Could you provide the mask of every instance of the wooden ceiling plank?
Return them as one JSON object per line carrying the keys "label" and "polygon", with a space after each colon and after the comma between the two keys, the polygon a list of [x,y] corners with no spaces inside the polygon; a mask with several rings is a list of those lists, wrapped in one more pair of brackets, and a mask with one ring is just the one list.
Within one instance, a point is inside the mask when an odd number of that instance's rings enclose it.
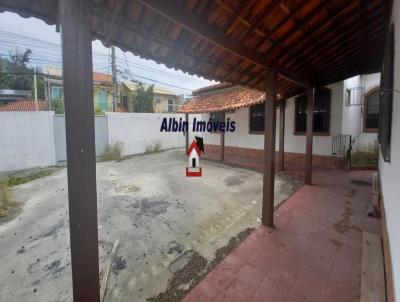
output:
{"label": "wooden ceiling plank", "polygon": [[301,8],[304,4],[306,0],[305,0],[300,2],[298,2],[296,6],[292,8],[291,12],[285,16],[282,20],[276,23],[268,32],[265,39],[260,40],[256,45],[255,49],[257,49],[266,42],[272,38],[273,34],[275,34],[276,31],[293,17]]}
{"label": "wooden ceiling plank", "polygon": [[[179,42],[171,51],[171,55],[170,55],[168,60],[169,60],[171,65],[175,65],[183,54],[185,50],[189,44],[191,40],[192,36],[191,32],[190,32],[186,30],[185,29],[183,34],[182,32],[179,38]],[[195,4],[194,8],[195,12],[199,10],[200,5],[199,5],[201,1],[199,1]],[[208,10],[211,6],[213,2],[209,1],[206,6],[205,11],[207,12]]]}
{"label": "wooden ceiling plank", "polygon": [[257,29],[263,25],[265,21],[265,20],[272,11],[278,6],[281,1],[273,0],[268,6],[265,10],[265,12],[257,22],[253,24],[245,31],[243,35],[241,35],[241,39],[244,41],[248,39],[252,33],[257,32]]}
{"label": "wooden ceiling plank", "polygon": [[[315,31],[308,34],[309,37],[313,37],[317,34],[319,35],[313,39],[319,40],[321,45],[324,50],[330,49],[332,44],[336,44],[337,43],[341,44],[343,52],[348,46],[344,44],[342,39],[336,39],[338,31],[340,36],[341,35],[346,32],[346,33],[353,30],[354,26],[349,26],[352,24],[352,20],[358,15],[351,11],[345,16],[343,16],[336,10],[331,10],[330,16],[332,16],[329,27],[325,29],[326,22],[322,23],[318,23],[318,29]],[[295,53],[300,55],[309,50],[309,46],[311,42],[306,40],[301,39],[292,46],[289,51],[291,53]],[[280,61],[284,54],[279,54],[276,59]],[[311,56],[307,56],[307,61],[311,60]],[[300,45],[302,45],[305,44],[302,48],[299,49]],[[332,36],[335,40],[335,43],[331,38]],[[318,30],[324,28],[324,31]],[[285,65],[285,63],[283,62],[280,64]]]}
{"label": "wooden ceiling plank", "polygon": [[[335,35],[334,33],[328,34],[325,39],[321,41],[324,46],[323,48],[327,50],[326,54],[331,52],[335,49],[341,44],[346,46],[346,49],[341,49],[340,53],[345,54],[347,51],[347,49],[351,49],[352,44],[348,44],[352,41],[354,41],[354,35],[357,34],[357,29],[363,25],[358,24],[354,27],[344,26],[339,35]],[[368,19],[368,23],[371,24],[375,20],[375,16],[379,15],[380,11],[375,11],[372,16],[371,14]],[[313,62],[314,58],[320,54],[314,53],[306,57],[311,62]],[[326,55],[323,59],[325,61],[329,60],[329,56]],[[300,54],[303,51],[299,51]],[[373,29],[375,27],[370,27]],[[355,32],[355,34],[351,33]],[[343,19],[346,20],[346,18]],[[350,20],[352,19],[347,19]]]}
{"label": "wooden ceiling plank", "polygon": [[264,68],[273,68],[283,77],[300,85],[308,88],[310,85],[309,81],[300,77],[292,72],[287,70],[281,66],[245,47],[241,44],[229,37],[224,33],[212,26],[201,18],[199,18],[189,12],[184,10],[182,6],[174,2],[159,1],[153,0],[136,0],[161,15],[179,24],[189,30],[199,35],[205,39],[217,45],[226,51],[252,62]]}
{"label": "wooden ceiling plank", "polygon": [[341,55],[336,55],[336,53],[332,53],[328,58],[327,56],[327,60],[322,60],[317,67],[318,67],[318,70],[325,70],[322,68],[326,67],[329,68],[329,66],[335,66],[339,60],[343,58],[348,59],[346,58],[351,58],[351,55],[360,55],[361,50],[364,48],[369,46],[369,45],[375,43],[373,42],[379,38],[379,36],[375,34],[383,29],[381,28],[376,28],[376,32],[370,32],[370,37],[366,40],[360,41],[357,39],[353,39],[353,40],[350,46],[352,47],[352,51],[344,53],[339,54]]}
{"label": "wooden ceiling plank", "polygon": [[105,42],[106,45],[110,45],[110,43],[111,37],[114,31],[116,20],[121,11],[124,6],[126,2],[126,0],[121,0],[116,2],[116,5],[112,13],[111,21],[110,21],[108,30],[106,35]]}
{"label": "wooden ceiling plank", "polygon": [[[226,32],[228,35],[232,27],[236,22],[249,8],[255,1],[253,0],[249,0],[251,1],[243,1],[241,5],[239,7],[236,12],[227,23],[227,24],[222,31]],[[272,1],[269,5],[266,10],[270,13],[270,10],[276,7],[280,2],[281,1]],[[215,69],[218,70],[223,67],[226,63],[226,60],[222,60],[216,67]],[[249,28],[253,28],[249,21],[248,24],[250,24]],[[232,74],[232,71],[229,72]],[[233,8],[232,11],[234,11]],[[237,65],[235,68],[236,69]]]}
{"label": "wooden ceiling plank", "polygon": [[382,38],[378,37],[376,37],[368,41],[365,41],[361,43],[356,43],[355,41],[354,45],[356,45],[352,51],[342,55],[334,57],[334,59],[332,59],[332,63],[328,64],[326,63],[321,65],[319,69],[320,74],[321,74],[326,71],[326,70],[335,68],[344,62],[346,62],[351,61],[354,57],[357,58],[361,57],[360,52],[361,49],[371,45],[375,46],[374,47],[374,51],[370,52],[379,52],[381,47],[379,47],[378,43],[382,42]]}
{"label": "wooden ceiling plank", "polygon": [[254,3],[257,0],[250,0],[246,1],[243,1],[236,10],[232,9],[232,10],[234,13],[229,19],[225,26],[224,27],[223,31],[228,34],[229,34],[233,27],[235,25],[239,18],[243,16]]}
{"label": "wooden ceiling plank", "polygon": [[[302,26],[308,23],[311,19],[315,17],[315,15],[327,5],[329,4],[329,1],[322,1],[308,13],[301,20],[296,26],[294,26],[279,38],[275,40],[271,48],[269,48],[265,54],[266,55],[267,55],[272,52],[275,48],[283,43],[289,38],[297,31],[298,31],[299,26]],[[262,45],[261,43],[260,46]]]}

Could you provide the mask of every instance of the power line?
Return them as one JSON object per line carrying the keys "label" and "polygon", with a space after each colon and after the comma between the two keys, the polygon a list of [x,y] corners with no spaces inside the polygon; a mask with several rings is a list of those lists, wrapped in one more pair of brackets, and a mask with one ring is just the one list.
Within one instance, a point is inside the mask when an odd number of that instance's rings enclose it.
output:
{"label": "power line", "polygon": [[[125,53],[124,52],[125,60],[121,58],[116,58],[117,61],[122,62],[130,66],[133,66],[139,69],[149,72],[153,72],[159,74],[161,73],[170,76],[178,77],[186,81],[187,76],[178,74],[171,72],[154,68],[136,63],[127,61]],[[57,48],[59,50],[61,45],[57,43],[39,39],[19,34],[14,35],[21,37],[22,39],[26,39],[30,41],[29,43],[23,43],[19,42],[19,45],[23,45],[27,47],[32,47],[32,46],[40,48],[42,50],[48,52],[53,50],[45,49],[43,47],[43,42]],[[101,57],[105,58],[106,56],[109,60],[109,55],[98,52],[93,52],[93,56]],[[0,38],[3,33],[7,33],[6,35],[13,38],[14,33],[11,33],[0,30]],[[39,43],[39,45],[32,45],[31,42]],[[15,41],[11,42],[2,42],[7,43],[15,44]],[[56,55],[60,55],[60,51],[58,51]]]}
{"label": "power line", "polygon": [[[12,44],[24,45],[33,50],[33,55],[30,59],[32,62],[54,64],[61,64],[61,55],[60,44],[42,39],[6,31],[0,29],[0,40],[8,40],[1,43]],[[156,80],[151,77],[131,73],[131,68],[144,71],[150,74],[154,74],[174,78],[178,81],[185,80],[186,82],[191,75],[185,75],[158,69],[127,60],[125,53],[123,51],[124,58],[116,58],[117,67],[126,70],[122,73],[119,69],[119,73],[122,77],[137,81],[137,80],[133,78],[137,78],[175,88],[181,90],[192,92],[192,89],[169,83],[160,80]],[[93,63],[96,70],[102,70],[106,69],[106,72],[109,73],[110,63],[109,65],[110,55],[99,52],[93,52]],[[44,53],[48,59],[36,58],[38,52],[38,54]],[[107,64],[103,62],[96,62],[96,60],[103,60],[107,59]],[[7,55],[0,53],[1,56],[11,56]],[[125,68],[121,67],[125,64]],[[0,49],[2,48],[0,44]]]}

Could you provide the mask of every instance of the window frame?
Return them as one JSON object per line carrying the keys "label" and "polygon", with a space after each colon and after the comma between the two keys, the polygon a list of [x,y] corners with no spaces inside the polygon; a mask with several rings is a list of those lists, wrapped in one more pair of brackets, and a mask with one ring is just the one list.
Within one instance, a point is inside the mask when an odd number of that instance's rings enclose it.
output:
{"label": "window frame", "polygon": [[[209,115],[209,119],[211,119],[212,121],[221,122],[219,123],[225,122],[226,116],[224,111],[216,111],[214,112],[210,112]],[[222,132],[218,129],[216,131],[212,131],[209,133],[218,133]],[[219,118],[215,119],[211,116],[214,115],[219,115]]]}
{"label": "window frame", "polygon": [[[316,89],[320,90],[324,90],[328,92],[329,94],[327,113],[327,131],[322,131],[324,132],[318,131],[319,132],[313,131],[313,136],[330,136],[331,124],[331,110],[332,98],[331,100],[332,94],[331,89],[330,89],[326,87],[319,87]],[[294,116],[294,126],[293,135],[302,136],[304,136],[308,133],[305,131],[298,131],[297,128],[297,122],[298,114],[297,116],[298,108],[298,98],[302,96],[306,96],[307,98],[307,93],[303,93],[294,98],[295,105]],[[313,126],[314,128],[314,124],[313,122]]]}
{"label": "window frame", "polygon": [[167,109],[168,113],[174,113],[174,100],[170,99],[168,99],[167,102]]}
{"label": "window frame", "polygon": [[[255,134],[257,135],[264,134],[265,130],[265,102],[264,102],[262,103],[261,103],[249,106],[248,115],[249,117],[248,122],[249,130],[249,134]],[[253,108],[257,106],[261,106],[263,105],[264,107],[264,112],[264,130],[252,130],[251,127],[252,109]]]}
{"label": "window frame", "polygon": [[[375,92],[380,92],[380,86],[376,86],[376,87],[369,89],[367,93],[364,96],[364,101],[363,120],[363,132],[368,133],[378,133],[379,123],[377,128],[367,128],[367,116],[368,112],[367,99],[369,95]],[[378,97],[378,107],[380,107],[380,102]],[[378,111],[378,118],[380,114]]]}
{"label": "window frame", "polygon": [[[52,85],[51,88],[51,99],[54,100],[57,98],[61,99],[62,101],[63,99],[63,88],[62,86]],[[58,90],[61,92],[61,96],[59,97],[54,96],[54,91],[55,91]]]}

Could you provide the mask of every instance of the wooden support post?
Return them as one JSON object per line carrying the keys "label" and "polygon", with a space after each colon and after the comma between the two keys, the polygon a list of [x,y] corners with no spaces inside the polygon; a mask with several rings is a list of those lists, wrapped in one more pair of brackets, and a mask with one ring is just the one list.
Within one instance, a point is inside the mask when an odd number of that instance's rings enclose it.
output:
{"label": "wooden support post", "polygon": [[73,295],[74,302],[92,301],[96,302],[100,301],[98,242],[97,209],[96,178],[95,137],[94,124],[93,87],[92,52],[92,41],[90,23],[89,1],[81,0],[60,0],[61,10],[63,77],[63,82],[65,106],[65,114],[68,184],[70,239]]}
{"label": "wooden support post", "polygon": [[277,78],[275,70],[268,70],[267,75],[265,102],[265,120],[264,143],[264,163],[263,186],[262,223],[267,226],[273,227],[274,197],[274,187],[275,165],[275,147],[276,125],[276,86]]}
{"label": "wooden support post", "polygon": [[[225,131],[221,131],[220,134],[220,156],[219,161],[222,162],[224,161],[224,157],[225,141]],[[225,112],[221,113],[223,114],[223,121],[225,121]]]}
{"label": "wooden support post", "polygon": [[189,120],[189,114],[187,113],[185,113],[185,120],[187,124],[187,130],[185,134],[186,151],[187,152],[189,148],[189,131],[190,127]]}
{"label": "wooden support post", "polygon": [[312,163],[313,141],[313,119],[314,101],[314,97],[315,89],[311,88],[307,88],[307,112],[306,145],[306,149],[305,172],[305,184],[311,185],[312,183]]}
{"label": "wooden support post", "polygon": [[280,109],[280,118],[279,137],[279,171],[283,171],[284,169],[284,146],[285,126],[285,106],[286,100],[282,100],[279,107]]}

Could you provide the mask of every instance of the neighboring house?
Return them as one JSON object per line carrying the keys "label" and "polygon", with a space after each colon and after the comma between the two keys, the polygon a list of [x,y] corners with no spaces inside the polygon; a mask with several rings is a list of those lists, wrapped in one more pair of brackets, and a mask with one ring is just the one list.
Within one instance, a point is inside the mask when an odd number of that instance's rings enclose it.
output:
{"label": "neighboring house", "polygon": [[[179,108],[183,103],[183,96],[175,93],[163,87],[158,86],[154,85],[153,92],[154,92],[153,107],[155,113],[172,113],[177,112]],[[132,93],[138,88],[140,84],[131,82],[122,82],[121,85],[120,91],[122,103],[123,106],[128,109],[129,112],[133,112],[133,106]],[[147,89],[150,85],[143,85]]]}
{"label": "neighboring house", "polygon": [[[112,75],[97,72],[93,72],[93,88],[94,108],[104,112],[113,112],[112,87]],[[51,104],[56,100],[63,98],[63,93],[62,72],[61,68],[55,67],[45,67],[43,71],[45,75],[45,90],[46,100],[50,103],[49,107],[52,108]],[[126,111],[122,108],[117,108],[117,111]]]}
{"label": "neighboring house", "polygon": [[33,100],[28,99],[26,100],[20,100],[14,101],[4,105],[0,105],[0,112],[5,111],[46,111],[46,104],[45,100],[37,100],[36,102]]}
{"label": "neighboring house", "polygon": [[[381,74],[371,74],[358,76],[317,89],[314,107],[314,136],[313,161],[316,166],[331,167],[336,163],[331,159],[335,146],[333,142],[336,138],[351,134],[353,150],[373,151],[377,143],[377,133],[379,108],[377,94]],[[244,155],[263,159],[264,151],[264,103],[265,93],[223,83],[203,88],[193,92],[194,98],[180,108],[179,112],[186,113],[202,113],[202,120],[218,120],[225,118],[236,122],[236,132],[225,132],[225,154]],[[305,158],[306,136],[306,120],[307,114],[306,107],[307,95],[300,95],[285,100],[285,128],[284,137],[285,161],[297,163],[304,162]],[[205,132],[200,135],[204,136],[206,155],[208,150],[219,148],[220,144],[220,133]],[[277,127],[276,140],[276,152],[279,147],[279,127]],[[277,125],[279,125],[279,108],[277,114]]]}
{"label": "neighboring house", "polygon": [[31,91],[29,90],[23,90],[5,89],[0,89],[0,105],[4,105],[9,103],[23,99],[27,99],[31,97]]}

